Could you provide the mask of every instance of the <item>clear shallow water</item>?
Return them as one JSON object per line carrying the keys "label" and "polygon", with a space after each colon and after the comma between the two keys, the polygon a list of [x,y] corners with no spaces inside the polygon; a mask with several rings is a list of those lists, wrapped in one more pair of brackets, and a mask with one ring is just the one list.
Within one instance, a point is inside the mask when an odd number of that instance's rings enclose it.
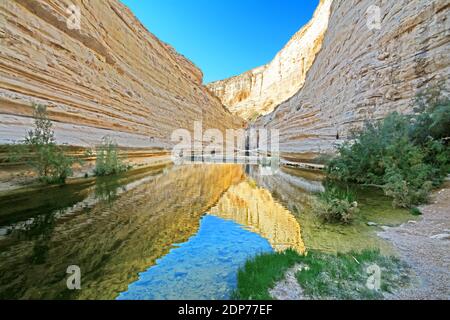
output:
{"label": "clear shallow water", "polygon": [[259,253],[274,251],[268,241],[257,234],[247,230],[237,223],[213,216],[207,215],[201,219],[199,232],[185,243],[178,245],[165,256],[156,261],[156,265],[139,275],[139,280],[130,285],[127,291],[119,295],[118,300],[154,300],[177,299],[200,300],[204,299],[221,300],[230,298],[230,294],[237,284],[236,272],[245,263],[247,259]]}
{"label": "clear shallow water", "polygon": [[[323,225],[310,214],[308,203],[312,192],[321,192],[323,175],[298,170],[284,169],[272,176],[263,176],[258,168],[225,163],[224,165],[196,165],[137,170],[121,177],[85,181],[79,184],[18,192],[0,197],[0,299],[209,299],[226,299],[235,286],[237,270],[247,258],[264,251],[292,248],[300,252],[310,249],[316,249],[333,252],[373,248],[388,249],[387,243],[377,237],[374,229],[366,225],[367,220],[389,225],[412,219],[405,211],[393,210],[388,199],[373,190],[359,192],[358,196],[362,210],[352,226]],[[67,268],[70,264],[81,267],[81,290],[67,290]]]}

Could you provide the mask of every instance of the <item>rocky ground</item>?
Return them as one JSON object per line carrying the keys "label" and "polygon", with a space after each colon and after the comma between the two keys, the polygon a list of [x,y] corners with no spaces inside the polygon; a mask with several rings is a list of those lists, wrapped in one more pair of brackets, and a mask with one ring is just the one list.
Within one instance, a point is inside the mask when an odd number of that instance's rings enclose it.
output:
{"label": "rocky ground", "polygon": [[269,294],[276,300],[305,300],[308,298],[304,294],[302,289],[297,280],[295,275],[305,267],[301,264],[298,264],[293,267],[287,271],[284,279],[277,283],[273,289],[269,290]]}
{"label": "rocky ground", "polygon": [[[397,227],[383,227],[383,231],[379,233],[379,236],[391,242],[401,259],[411,267],[413,275],[412,280],[412,285],[385,296],[386,299],[397,300],[425,300],[429,299],[450,300],[450,181],[447,181],[442,188],[433,195],[430,204],[420,207],[423,217],[418,221],[412,221]],[[304,295],[301,287],[298,283],[295,275],[303,266],[297,265],[287,271],[285,278],[276,284],[274,288],[270,290],[270,295],[276,300],[301,300],[308,299]]]}
{"label": "rocky ground", "polygon": [[387,298],[392,299],[411,299],[415,300],[434,299],[450,299],[450,181],[447,181],[443,188],[435,193],[430,204],[420,208],[423,214],[422,219],[416,223],[411,222],[398,227],[386,228],[379,235],[385,239],[391,241],[402,259],[409,264],[417,276],[417,283],[411,287],[396,292]]}
{"label": "rocky ground", "polygon": [[[18,189],[37,185],[38,183],[36,175],[29,167],[24,165],[22,166],[0,166],[0,194],[6,193]],[[135,169],[145,167],[158,166],[164,164],[169,164],[172,162],[168,154],[156,154],[143,157],[132,156],[123,162],[130,165]],[[80,165],[74,166],[73,171],[73,175],[69,180],[83,177],[86,173],[90,176],[94,176],[95,161],[91,160],[89,161],[85,161]]]}

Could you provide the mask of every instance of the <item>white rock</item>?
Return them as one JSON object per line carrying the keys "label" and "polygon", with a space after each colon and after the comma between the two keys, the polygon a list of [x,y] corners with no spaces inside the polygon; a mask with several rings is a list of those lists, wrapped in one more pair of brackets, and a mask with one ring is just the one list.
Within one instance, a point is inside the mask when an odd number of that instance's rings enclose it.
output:
{"label": "white rock", "polygon": [[450,240],[450,234],[446,233],[442,233],[444,234],[438,234],[430,237],[431,239],[442,240]]}

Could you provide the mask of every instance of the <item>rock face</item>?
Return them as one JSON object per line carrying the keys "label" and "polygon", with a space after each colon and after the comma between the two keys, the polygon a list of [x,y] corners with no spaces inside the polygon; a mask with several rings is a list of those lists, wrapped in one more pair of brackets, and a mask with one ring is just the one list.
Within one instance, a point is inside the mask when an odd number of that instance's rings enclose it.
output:
{"label": "rock face", "polygon": [[450,39],[449,2],[445,0],[423,0],[375,1],[380,10],[380,29],[370,28],[374,10],[374,1],[364,0],[335,0],[332,5],[329,25],[320,51],[307,75],[303,88],[293,97],[276,108],[274,112],[259,119],[255,125],[260,127],[280,129],[280,148],[284,156],[300,158],[302,153],[313,152],[331,152],[338,137],[342,140],[348,138],[350,130],[361,127],[366,120],[380,119],[393,111],[404,112],[411,112],[413,103],[417,94],[440,83],[444,94],[448,95],[450,86]]}
{"label": "rock face", "polygon": [[204,128],[216,128],[220,130],[242,126],[242,121],[229,113],[223,106],[202,84],[202,72],[193,64],[146,30],[127,8],[117,0],[97,0],[93,1],[71,0],[70,2],[80,9],[80,30],[74,29],[66,21],[72,14],[68,9],[69,2],[65,0],[11,0],[0,2],[0,143],[6,143],[23,138],[25,131],[31,123],[32,103],[40,103],[48,106],[51,119],[55,121],[56,137],[59,142],[83,146],[97,143],[103,135],[112,135],[121,144],[130,147],[171,147],[171,134],[174,129],[183,128],[193,131],[193,121],[203,121]]}
{"label": "rock face", "polygon": [[323,36],[327,28],[332,0],[321,0],[312,20],[298,32],[294,36],[269,64],[249,71],[239,76],[209,84],[208,88],[221,99],[223,103],[232,112],[239,115],[248,120],[254,120],[257,116],[267,114],[273,111],[274,107],[291,97],[303,86],[306,75],[322,45]]}

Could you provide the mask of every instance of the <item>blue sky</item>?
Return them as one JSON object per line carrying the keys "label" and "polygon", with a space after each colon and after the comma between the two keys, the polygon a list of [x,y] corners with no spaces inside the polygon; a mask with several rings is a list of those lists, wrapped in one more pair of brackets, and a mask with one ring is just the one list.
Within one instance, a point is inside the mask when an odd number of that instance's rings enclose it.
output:
{"label": "blue sky", "polygon": [[267,63],[272,60],[278,51],[288,42],[292,35],[311,19],[319,0],[120,0],[128,6],[149,31],[153,33],[162,40],[170,44],[179,52],[194,62],[203,71],[205,83],[230,77]]}

